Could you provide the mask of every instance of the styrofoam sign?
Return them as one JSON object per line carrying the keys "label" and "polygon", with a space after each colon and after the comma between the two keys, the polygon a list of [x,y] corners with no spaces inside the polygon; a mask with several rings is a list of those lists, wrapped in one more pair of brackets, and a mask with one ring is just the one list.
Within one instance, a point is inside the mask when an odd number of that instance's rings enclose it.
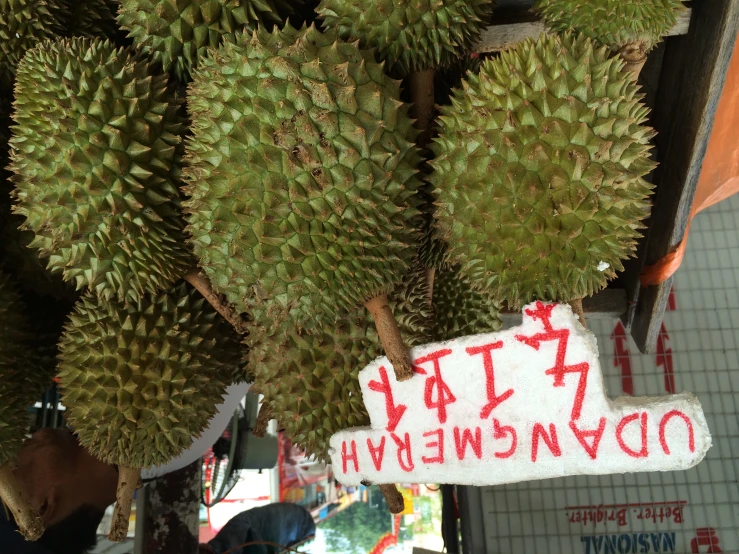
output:
{"label": "styrofoam sign", "polygon": [[333,435],[330,442],[335,477],[343,484],[410,482],[491,485],[580,474],[599,474],[686,469],[701,462],[712,442],[700,403],[690,392],[662,397],[622,397],[612,401],[606,396],[595,337],[578,322],[569,306],[536,302],[524,308],[522,325],[502,332],[470,336],[411,349],[415,375],[408,381],[397,383],[387,358],[379,358],[362,370],[359,378],[365,404],[371,419],[371,427],[348,429]]}

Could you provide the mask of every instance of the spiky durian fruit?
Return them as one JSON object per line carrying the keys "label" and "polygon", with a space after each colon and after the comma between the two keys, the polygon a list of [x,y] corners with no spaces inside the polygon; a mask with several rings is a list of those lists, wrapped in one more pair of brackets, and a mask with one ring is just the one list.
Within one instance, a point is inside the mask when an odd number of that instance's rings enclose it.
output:
{"label": "spiky durian fruit", "polygon": [[62,24],[68,15],[68,9],[62,0],[0,0],[0,88],[8,89],[11,85],[18,64],[26,52],[42,41],[58,36],[63,33]]}
{"label": "spiky durian fruit", "polygon": [[70,14],[66,31],[68,35],[73,36],[78,35],[92,37],[110,38],[118,31],[115,22],[117,7],[116,0],[68,0],[70,4]]}
{"label": "spiky durian fruit", "polygon": [[227,43],[201,64],[188,91],[188,104],[193,132],[187,143],[186,191],[192,196],[185,203],[192,246],[213,286],[241,311],[249,311],[260,321],[290,319],[299,324],[327,321],[389,291],[402,280],[414,255],[418,213],[415,204],[417,151],[411,142],[414,132],[406,108],[399,99],[398,82],[390,80],[368,52],[337,39],[335,32],[322,34],[313,27],[298,31],[288,26],[270,33],[262,29],[235,44]]}
{"label": "spiky durian fruit", "polygon": [[618,51],[628,45],[640,45],[640,49],[645,53],[652,49],[675,24],[681,11],[685,9],[682,0],[538,0],[534,8],[550,28],[558,32],[573,30],[582,33],[614,51]]}
{"label": "spiky durian fruit", "polygon": [[651,185],[642,178],[656,166],[649,158],[649,141],[656,133],[644,125],[648,112],[638,88],[618,58],[609,58],[606,48],[597,48],[589,38],[567,34],[524,41],[495,60],[485,62],[478,75],[470,75],[463,88],[456,91],[451,106],[442,108],[439,137],[435,141],[432,179],[438,199],[438,224],[449,245],[450,260],[459,265],[473,287],[508,303],[513,309],[535,298],[566,302],[598,292],[623,267],[621,261],[634,253],[642,222],[649,214]]}
{"label": "spiky durian fruit", "polygon": [[17,290],[6,275],[0,272],[0,499],[11,511],[21,532],[30,540],[36,540],[43,532],[44,526],[40,516],[28,505],[28,500],[18,485],[12,472],[12,466],[16,461],[24,440],[27,423],[27,409],[41,391],[38,387],[38,375],[34,375],[32,360],[29,350],[30,344],[29,326],[24,307]]}
{"label": "spiky durian fruit", "polygon": [[102,461],[119,465],[119,503],[124,516],[118,511],[114,527],[122,516],[127,526],[130,501],[120,495],[135,490],[140,469],[164,464],[188,448],[209,422],[230,380],[229,374],[238,362],[239,343],[232,329],[195,290],[184,284],[171,291],[142,299],[141,304],[108,302],[90,293],[83,296],[70,317],[59,345],[59,374],[68,421],[73,426],[81,444]]}
{"label": "spiky durian fruit", "polygon": [[[262,409],[267,409],[294,442],[307,453],[329,462],[328,449],[330,436],[341,429],[370,424],[363,402],[358,377],[359,371],[375,358],[383,355],[378,343],[376,330],[366,312],[357,309],[329,328],[297,329],[288,322],[275,333],[269,333],[255,324],[246,340],[250,347],[249,364],[255,375],[255,390],[264,395]],[[425,282],[419,273],[409,275],[409,282],[397,288],[389,297],[396,314],[405,314],[398,318],[403,337],[409,346],[424,344],[431,339],[430,328],[433,320],[426,299]]]}
{"label": "spiky durian fruit", "polygon": [[205,55],[207,49],[219,46],[224,40],[233,41],[240,32],[255,30],[259,25],[266,26],[281,24],[284,18],[294,12],[291,0],[121,0],[118,21],[121,27],[128,32],[135,44],[141,46],[163,65],[165,71],[172,70],[181,81],[187,80],[201,57]]}
{"label": "spiky durian fruit", "polygon": [[144,293],[153,293],[171,286],[191,264],[184,242],[183,222],[179,210],[179,148],[182,126],[177,103],[169,94],[166,76],[149,74],[150,64],[146,58],[126,49],[116,49],[111,42],[77,37],[45,43],[29,52],[18,68],[10,167],[16,187],[14,212],[25,217],[24,228],[36,234],[30,246],[39,250],[42,257],[49,257],[47,268],[82,288],[92,289],[103,298],[138,301]]}
{"label": "spiky durian fruit", "polygon": [[338,29],[341,36],[347,40],[359,40],[362,47],[377,49],[380,58],[387,61],[389,66],[397,69],[404,74],[432,67],[449,65],[459,60],[474,44],[492,11],[493,0],[422,0],[413,3],[394,0],[322,0],[317,9],[326,27]]}
{"label": "spiky durian fruit", "polygon": [[435,314],[434,336],[436,341],[445,341],[468,335],[493,332],[499,330],[502,324],[500,317],[500,306],[494,299],[483,293],[474,290],[467,279],[460,273],[457,267],[446,265],[435,273],[433,296],[433,307]]}

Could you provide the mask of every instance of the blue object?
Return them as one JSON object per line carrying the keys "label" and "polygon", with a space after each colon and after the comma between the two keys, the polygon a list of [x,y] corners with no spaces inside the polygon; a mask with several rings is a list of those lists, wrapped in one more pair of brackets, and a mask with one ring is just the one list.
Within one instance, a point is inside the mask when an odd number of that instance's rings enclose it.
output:
{"label": "blue object", "polygon": [[[217,554],[221,554],[244,543],[255,541],[270,541],[283,546],[289,546],[315,535],[316,526],[311,515],[304,507],[291,503],[274,503],[266,506],[245,511],[232,518],[208,544]],[[275,554],[282,549],[265,545],[253,545],[238,550],[233,554]]]}

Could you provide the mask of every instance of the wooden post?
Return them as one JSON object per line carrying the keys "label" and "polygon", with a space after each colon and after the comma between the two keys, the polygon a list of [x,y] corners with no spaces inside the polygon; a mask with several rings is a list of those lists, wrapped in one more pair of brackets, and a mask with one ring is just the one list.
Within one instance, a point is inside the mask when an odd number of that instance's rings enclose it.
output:
{"label": "wooden post", "polygon": [[143,527],[144,537],[141,543],[143,548],[141,554],[198,554],[199,546],[199,517],[202,461],[198,460],[192,464],[182,469],[166,475],[149,483],[146,492],[144,513],[136,516],[142,515],[144,519]]}

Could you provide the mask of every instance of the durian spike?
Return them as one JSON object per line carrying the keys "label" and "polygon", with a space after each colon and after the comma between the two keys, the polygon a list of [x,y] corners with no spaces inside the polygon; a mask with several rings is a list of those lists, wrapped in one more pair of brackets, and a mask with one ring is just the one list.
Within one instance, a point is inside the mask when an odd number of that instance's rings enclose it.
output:
{"label": "durian spike", "polygon": [[428,303],[430,307],[433,306],[433,291],[435,276],[436,269],[433,267],[426,269],[425,274],[425,278],[427,283],[428,289]]}
{"label": "durian spike", "polygon": [[183,278],[186,281],[202,294],[205,299],[230,323],[238,333],[245,334],[247,330],[247,324],[236,312],[234,308],[226,302],[224,298],[215,293],[209,280],[199,269],[195,268],[187,272]]}
{"label": "durian spike", "polygon": [[404,511],[404,500],[402,495],[394,484],[383,484],[378,486],[385,499],[391,513],[398,514]]}
{"label": "durian spike", "polygon": [[127,536],[131,510],[134,494],[136,490],[141,484],[140,469],[119,466],[118,486],[116,496],[116,504],[114,510],[110,532],[108,538],[114,542],[122,542]]}
{"label": "durian spike", "polygon": [[625,62],[624,71],[630,72],[636,81],[647,59],[647,45],[642,42],[636,42],[627,44],[621,47],[617,53]]}
{"label": "durian spike", "polygon": [[408,82],[412,104],[410,111],[410,115],[415,121],[414,125],[420,132],[417,138],[417,146],[421,149],[425,148],[431,140],[431,132],[433,119],[434,97],[434,80],[435,68],[429,68],[412,72],[408,77]]}
{"label": "durian spike", "polygon": [[409,351],[404,342],[394,315],[388,304],[387,295],[383,294],[367,301],[365,305],[373,317],[378,334],[386,355],[394,370],[397,382],[401,382],[410,379],[413,375],[412,364]]}
{"label": "durian spike", "polygon": [[36,541],[41,537],[45,530],[45,525],[43,520],[36,510],[31,507],[27,498],[19,483],[15,477],[9,464],[0,466],[0,501],[5,504],[13,516],[20,532],[28,541]]}
{"label": "durian spike", "polygon": [[571,307],[573,312],[578,318],[583,327],[587,328],[582,302],[582,299],[570,300],[569,304]]}
{"label": "durian spike", "polygon": [[258,438],[261,438],[265,436],[269,422],[272,418],[272,413],[269,407],[263,403],[260,409],[255,423],[252,429],[252,435]]}

